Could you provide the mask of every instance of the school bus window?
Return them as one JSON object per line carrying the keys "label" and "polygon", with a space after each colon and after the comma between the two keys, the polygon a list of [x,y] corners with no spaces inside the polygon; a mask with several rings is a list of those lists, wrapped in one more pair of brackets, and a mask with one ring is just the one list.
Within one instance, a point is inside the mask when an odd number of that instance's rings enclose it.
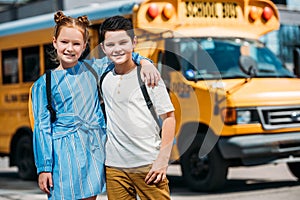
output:
{"label": "school bus window", "polygon": [[13,49],[15,50],[2,51],[2,76],[3,84],[11,84],[19,82],[18,73],[19,75],[18,68],[18,51],[17,49]]}
{"label": "school bus window", "polygon": [[36,47],[22,48],[22,57],[23,75],[23,82],[29,82],[37,80],[37,79],[39,76],[40,72],[40,68],[39,63],[40,63],[39,54],[39,48],[38,46],[34,46]]}
{"label": "school bus window", "polygon": [[52,69],[56,68],[58,65],[59,64],[55,61],[55,57],[52,56],[56,54],[53,54],[55,50],[52,44],[51,42],[51,44],[47,44],[43,45],[44,53],[44,58],[45,62],[44,67],[45,70]]}

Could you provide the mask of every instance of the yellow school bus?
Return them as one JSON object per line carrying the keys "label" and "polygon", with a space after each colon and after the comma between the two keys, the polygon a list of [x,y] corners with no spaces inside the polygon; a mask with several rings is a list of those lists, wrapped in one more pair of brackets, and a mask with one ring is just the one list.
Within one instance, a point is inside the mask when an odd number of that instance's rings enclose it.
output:
{"label": "yellow school bus", "polygon": [[[75,16],[86,15],[91,20],[89,46],[87,54],[92,57],[101,57],[98,34],[100,24],[105,18],[115,15],[121,15],[132,19],[138,39],[138,44],[135,50],[141,54],[152,59],[160,71],[168,89],[175,108],[176,120],[176,137],[170,163],[181,165],[183,177],[190,189],[197,191],[212,191],[220,189],[225,183],[229,167],[246,166],[283,162],[287,164],[292,174],[299,179],[300,175],[300,105],[299,50],[295,50],[295,73],[288,70],[280,60],[259,40],[261,36],[278,29],[280,24],[278,10],[270,0],[125,0],[116,2],[97,4],[64,12],[68,15]],[[32,133],[29,122],[28,103],[29,89],[33,82],[48,69],[55,67],[47,53],[52,51],[53,13],[6,23],[0,25],[0,118],[0,155],[9,156],[11,166],[18,165],[20,177],[26,179],[36,177],[32,154]]]}
{"label": "yellow school bus", "polygon": [[155,61],[163,76],[175,107],[177,125],[176,142],[173,149],[171,161],[179,161],[185,182],[194,191],[212,191],[222,188],[226,180],[229,167],[258,165],[270,163],[287,163],[289,169],[295,177],[300,178],[300,91],[299,68],[299,49],[295,51],[295,74],[288,70],[284,65],[259,39],[266,34],[279,28],[280,22],[278,11],[275,5],[269,0],[190,0],[160,1],[155,0],[144,2],[134,8],[133,20],[139,40],[139,46],[135,49]]}

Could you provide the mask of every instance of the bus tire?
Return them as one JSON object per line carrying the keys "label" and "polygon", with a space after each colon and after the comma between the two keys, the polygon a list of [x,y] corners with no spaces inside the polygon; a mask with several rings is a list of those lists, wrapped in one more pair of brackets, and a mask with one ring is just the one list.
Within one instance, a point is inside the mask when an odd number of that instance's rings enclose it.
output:
{"label": "bus tire", "polygon": [[296,162],[294,163],[287,163],[288,167],[290,171],[294,176],[298,178],[298,182],[300,179],[300,162]]}
{"label": "bus tire", "polygon": [[27,135],[28,136],[22,136],[18,141],[16,147],[16,152],[15,150],[16,155],[15,156],[16,160],[16,164],[18,168],[18,174],[21,179],[26,180],[36,180],[37,177],[36,172],[36,168],[34,162],[33,150],[32,145],[32,139],[31,137]]}
{"label": "bus tire", "polygon": [[228,170],[228,166],[225,161],[221,156],[216,144],[213,148],[207,155],[200,159],[198,155],[201,145],[204,140],[204,134],[198,134],[193,142],[186,152],[182,156],[180,160],[181,164],[182,172],[185,182],[191,190],[199,192],[210,192],[215,191],[221,188],[225,184],[227,177]]}

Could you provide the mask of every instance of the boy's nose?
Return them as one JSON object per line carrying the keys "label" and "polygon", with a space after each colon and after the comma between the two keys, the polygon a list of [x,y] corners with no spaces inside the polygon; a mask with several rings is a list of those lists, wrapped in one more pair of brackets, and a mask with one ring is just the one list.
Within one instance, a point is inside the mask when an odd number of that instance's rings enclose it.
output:
{"label": "boy's nose", "polygon": [[114,51],[121,51],[123,49],[118,45],[116,45],[114,49]]}

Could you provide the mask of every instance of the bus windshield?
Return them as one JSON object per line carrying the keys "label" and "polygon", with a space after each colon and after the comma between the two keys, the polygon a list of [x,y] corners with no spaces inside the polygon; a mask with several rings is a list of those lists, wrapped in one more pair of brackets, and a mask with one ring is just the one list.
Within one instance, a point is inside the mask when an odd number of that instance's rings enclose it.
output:
{"label": "bus windshield", "polygon": [[[179,43],[177,40],[177,57],[184,75],[188,80],[215,79],[241,78],[254,77],[294,77],[294,76],[273,53],[260,42],[233,38],[233,39],[228,38],[224,39],[218,38],[200,38],[186,39],[182,38]],[[239,61],[241,54],[252,58],[255,64],[255,73],[251,74],[251,75],[242,69]]]}

